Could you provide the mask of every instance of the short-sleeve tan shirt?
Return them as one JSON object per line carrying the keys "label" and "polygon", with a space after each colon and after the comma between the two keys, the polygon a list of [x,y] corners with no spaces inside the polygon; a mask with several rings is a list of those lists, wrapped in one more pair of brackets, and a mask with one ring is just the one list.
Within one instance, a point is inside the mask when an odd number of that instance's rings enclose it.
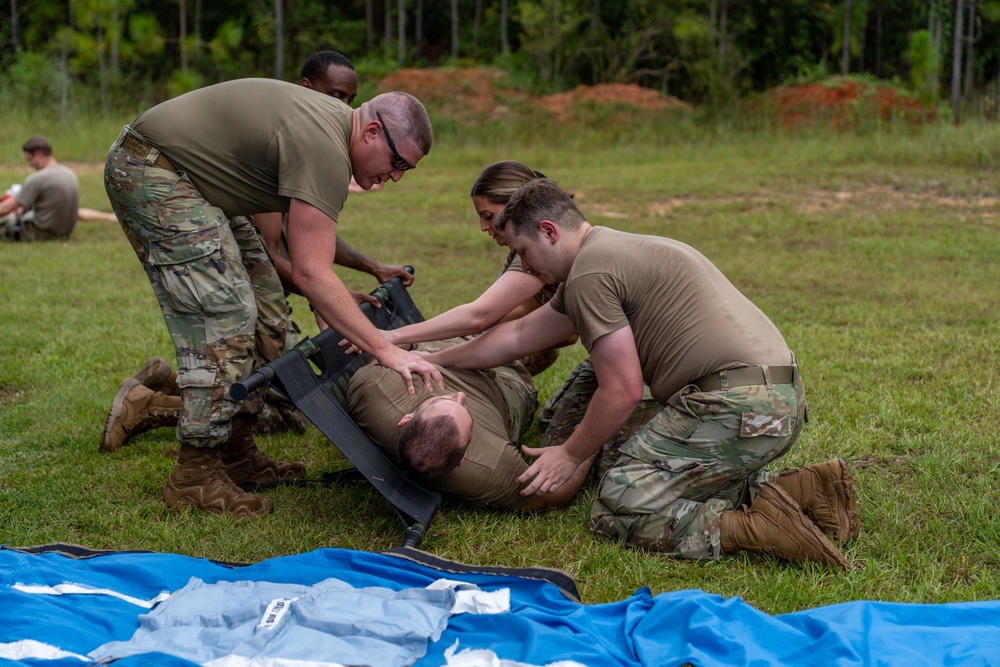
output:
{"label": "short-sleeve tan shirt", "polygon": [[[508,509],[522,509],[531,498],[522,494],[516,480],[528,467],[515,443],[531,423],[536,403],[536,394],[529,375],[518,362],[490,371],[477,371],[441,368],[447,392],[464,391],[467,395],[467,408],[472,416],[474,425],[465,460],[458,468],[441,478],[420,481],[426,486],[473,502],[493,504]],[[400,418],[413,411],[424,401],[442,393],[439,387],[436,393],[428,392],[421,382],[414,383],[417,394],[408,395],[401,375],[374,362],[362,368],[352,377],[347,394],[348,410],[355,421],[390,458],[395,460]]]}
{"label": "short-sleeve tan shirt", "polygon": [[69,236],[75,227],[77,221],[79,192],[77,175],[69,168],[60,164],[55,164],[39,170],[29,175],[15,197],[17,201],[23,208],[34,212],[33,225],[39,229],[58,236]]}
{"label": "short-sleeve tan shirt", "polygon": [[162,103],[141,114],[132,124],[132,128],[160,150],[180,170],[185,172],[207,201],[230,217],[265,212],[288,212],[290,197],[304,200],[336,220],[345,202],[352,173],[348,150],[352,124],[352,109],[337,99],[295,84],[269,79],[240,79],[201,88]]}
{"label": "short-sleeve tan shirt", "polygon": [[644,381],[654,397],[661,405],[688,383],[717,371],[751,365],[790,365],[791,354],[776,326],[701,253],[682,242],[662,237],[631,234],[604,227],[593,227],[585,238],[566,281],[550,303],[556,311],[567,315],[579,334],[582,343],[589,353],[598,338],[629,325],[632,329]]}

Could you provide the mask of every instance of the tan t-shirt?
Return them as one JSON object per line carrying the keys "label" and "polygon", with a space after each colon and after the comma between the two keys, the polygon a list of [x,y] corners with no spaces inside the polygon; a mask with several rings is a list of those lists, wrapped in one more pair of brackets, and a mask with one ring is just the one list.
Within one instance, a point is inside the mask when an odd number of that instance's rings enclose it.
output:
{"label": "tan t-shirt", "polygon": [[788,365],[792,355],[774,324],[725,277],[707,258],[690,246],[668,238],[632,234],[596,226],[586,236],[566,281],[551,303],[554,309],[570,318],[588,352],[598,338],[629,325],[632,329],[644,381],[661,405],[686,384],[711,373],[747,365]]}
{"label": "tan t-shirt", "polygon": [[241,79],[201,88],[162,103],[141,114],[132,124],[132,128],[160,150],[180,170],[185,172],[208,202],[222,209],[227,216],[250,215],[264,211],[288,212],[290,198],[302,199],[336,220],[345,202],[352,173],[348,150],[351,131],[352,109],[337,99],[295,84],[269,79]]}
{"label": "tan t-shirt", "polygon": [[[514,443],[531,423],[536,403],[536,394],[528,374],[517,361],[494,371],[475,371],[441,368],[447,392],[464,391],[467,395],[467,407],[475,423],[464,463],[446,476],[431,480],[417,479],[427,487],[474,502],[494,504],[509,509],[522,509],[531,498],[522,495],[516,480],[528,467]],[[429,393],[421,383],[414,383],[417,394],[408,395],[401,375],[374,362],[362,368],[352,377],[347,394],[348,409],[354,420],[389,457],[395,461],[399,430],[398,423],[404,415],[412,412],[424,401],[440,393]]]}
{"label": "tan t-shirt", "polygon": [[34,212],[33,225],[39,229],[58,236],[69,236],[77,223],[79,191],[77,177],[71,169],[60,164],[55,164],[34,172],[28,176],[15,198],[23,208]]}

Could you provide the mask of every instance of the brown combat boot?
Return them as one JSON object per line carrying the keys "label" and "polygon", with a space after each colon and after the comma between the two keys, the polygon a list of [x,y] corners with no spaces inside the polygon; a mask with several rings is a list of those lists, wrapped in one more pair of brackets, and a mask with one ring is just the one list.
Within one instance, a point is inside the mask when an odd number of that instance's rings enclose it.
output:
{"label": "brown combat boot", "polygon": [[272,459],[256,447],[252,430],[253,419],[244,415],[237,415],[233,417],[231,438],[221,446],[221,458],[228,476],[237,485],[241,486],[251,484],[260,485],[283,481],[290,481],[301,477],[305,471],[305,465],[301,462],[285,462]]}
{"label": "brown combat boot", "polygon": [[150,389],[134,378],[128,378],[122,382],[106,419],[100,443],[100,451],[114,452],[133,436],[155,428],[167,426],[176,426],[180,416],[181,400],[179,396],[170,396]]}
{"label": "brown combat boot", "polygon": [[176,464],[169,476],[164,489],[164,501],[168,507],[175,508],[188,505],[220,514],[226,514],[242,518],[257,517],[272,511],[273,503],[271,499],[254,495],[243,490],[227,476],[218,448],[198,448],[181,445]]}
{"label": "brown combat boot", "polygon": [[838,541],[854,540],[859,534],[859,514],[850,467],[846,460],[838,458],[824,463],[811,465],[804,469],[788,468],[780,472],[772,481],[786,491],[824,533]]}
{"label": "brown combat boot", "polygon": [[723,553],[745,550],[769,554],[788,561],[818,561],[843,570],[850,570],[850,564],[837,549],[804,514],[801,509],[782,488],[770,482],[764,484],[760,493],[751,506],[723,512],[720,535],[721,545]]}
{"label": "brown combat boot", "polygon": [[176,382],[177,375],[166,360],[159,356],[148,359],[142,368],[132,377],[155,392],[160,392],[167,395],[180,396],[180,389]]}

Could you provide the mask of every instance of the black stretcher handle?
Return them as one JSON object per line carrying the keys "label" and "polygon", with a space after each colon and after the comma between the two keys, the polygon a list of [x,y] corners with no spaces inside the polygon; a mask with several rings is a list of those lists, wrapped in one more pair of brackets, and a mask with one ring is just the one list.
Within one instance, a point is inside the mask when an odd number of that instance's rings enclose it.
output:
{"label": "black stretcher handle", "polygon": [[233,400],[242,401],[252,392],[264,386],[272,381],[276,374],[274,370],[268,366],[264,366],[254,372],[245,380],[234,383],[229,390],[230,396]]}
{"label": "black stretcher handle", "polygon": [[426,528],[423,524],[416,522],[408,527],[403,546],[418,548],[424,536]]}

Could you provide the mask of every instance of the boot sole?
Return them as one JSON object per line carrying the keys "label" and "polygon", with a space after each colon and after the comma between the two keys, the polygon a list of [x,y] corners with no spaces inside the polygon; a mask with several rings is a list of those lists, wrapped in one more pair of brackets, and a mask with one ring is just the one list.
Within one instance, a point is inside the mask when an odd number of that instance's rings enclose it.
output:
{"label": "boot sole", "polygon": [[810,535],[825,557],[823,562],[829,565],[837,567],[845,571],[850,571],[852,568],[849,562],[837,548],[811,520],[807,518],[803,511],[786,491],[776,484],[769,482],[764,485],[769,486],[774,494],[787,506],[785,511],[792,515],[796,522],[801,522],[802,526]]}
{"label": "boot sole", "polygon": [[[841,457],[827,463],[836,463],[839,475],[836,479],[821,478],[823,495],[829,500],[834,499],[841,512],[830,512],[828,516],[819,516],[809,502],[803,507],[803,511],[832,540],[842,543],[856,539],[860,532],[860,520],[851,470],[847,461]],[[786,474],[803,472],[804,468],[785,468],[771,479],[776,485],[781,486],[781,477]]]}
{"label": "boot sole", "polygon": [[[252,518],[256,518],[273,512],[273,503],[265,503],[261,510],[256,512],[242,508],[228,511],[218,507],[210,506],[204,506],[193,500],[183,496],[182,498],[169,501],[165,500],[165,504],[172,509],[181,509],[187,507],[208,511],[221,516],[230,516],[241,519]],[[271,499],[264,499],[268,501]]]}
{"label": "boot sole", "polygon": [[140,384],[140,381],[133,377],[122,381],[105,421],[100,443],[100,451],[109,452],[114,452],[119,448],[113,445],[110,440],[110,436],[113,424],[120,418],[122,412],[124,401],[131,389]]}
{"label": "boot sole", "polygon": [[835,538],[841,541],[848,541],[856,539],[860,532],[860,521],[853,478],[849,464],[844,458],[836,459],[841,471],[840,486],[843,491],[843,499],[847,514],[847,526],[840,526],[839,535]]}
{"label": "boot sole", "polygon": [[[161,357],[151,357],[137,373],[133,377],[133,378],[154,391],[158,391],[169,394],[170,392],[164,390],[173,388],[163,386],[164,382],[169,378],[171,372],[171,368],[168,361]],[[154,372],[153,367],[159,367],[159,370]]]}

